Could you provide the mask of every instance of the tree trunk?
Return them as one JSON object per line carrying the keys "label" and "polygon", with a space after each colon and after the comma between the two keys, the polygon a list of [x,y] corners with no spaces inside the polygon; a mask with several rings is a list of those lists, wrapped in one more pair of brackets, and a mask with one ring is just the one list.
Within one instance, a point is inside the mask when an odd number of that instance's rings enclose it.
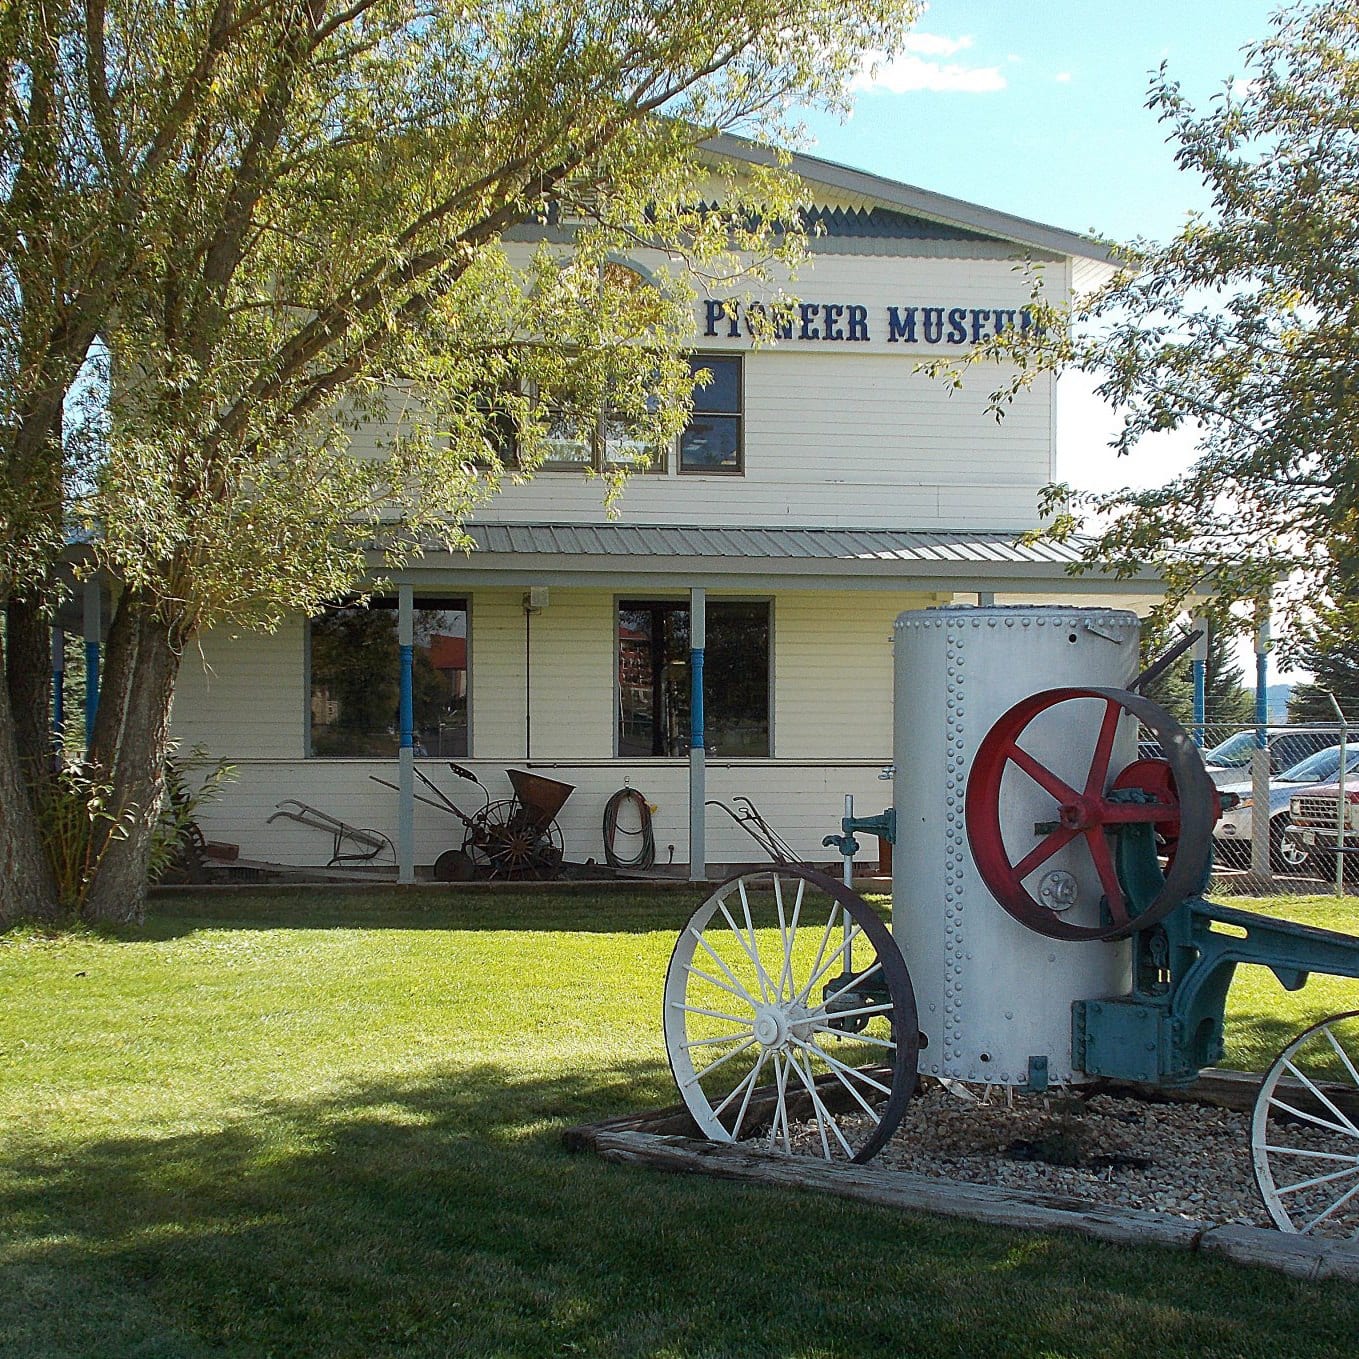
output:
{"label": "tree trunk", "polygon": [[100,697],[91,753],[100,780],[113,788],[112,804],[126,833],[107,837],[101,848],[84,909],[87,918],[112,923],[139,923],[144,917],[150,854],[164,789],[164,766],[169,747],[169,720],[180,655],[176,639],[150,596],[129,590],[120,597],[109,632],[101,675]]}
{"label": "tree trunk", "polygon": [[58,914],[55,890],[42,844],[15,738],[15,726],[7,687],[0,683],[0,929],[22,919],[53,920]]}
{"label": "tree trunk", "polygon": [[10,599],[6,611],[6,677],[18,756],[25,773],[36,779],[44,776],[52,761],[51,702],[52,682],[51,621],[45,611],[30,601]]}

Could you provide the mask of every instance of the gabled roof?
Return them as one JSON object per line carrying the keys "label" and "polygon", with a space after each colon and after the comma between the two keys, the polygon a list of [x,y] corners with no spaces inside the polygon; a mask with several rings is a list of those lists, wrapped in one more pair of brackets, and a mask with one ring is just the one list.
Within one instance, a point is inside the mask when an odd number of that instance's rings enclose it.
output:
{"label": "gabled roof", "polygon": [[[890,209],[1022,248],[1016,253],[1037,252],[1072,258],[1076,263],[1076,287],[1091,287],[1121,263],[1113,247],[1085,235],[1044,224],[802,153],[790,153],[786,169],[806,182],[873,199]],[[703,144],[711,154],[756,165],[776,166],[782,159],[774,150],[725,132]]]}

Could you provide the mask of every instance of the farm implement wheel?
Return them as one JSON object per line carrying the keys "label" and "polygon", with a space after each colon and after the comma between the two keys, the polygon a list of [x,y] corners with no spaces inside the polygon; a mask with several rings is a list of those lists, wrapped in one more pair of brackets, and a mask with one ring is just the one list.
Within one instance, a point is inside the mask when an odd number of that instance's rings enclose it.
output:
{"label": "farm implement wheel", "polygon": [[555,820],[544,824],[514,798],[492,802],[471,820],[462,850],[472,864],[474,876],[487,878],[530,879],[550,877],[556,874],[563,860],[563,843],[560,830]]}
{"label": "farm implement wheel", "polygon": [[771,1150],[797,1151],[831,1160],[868,1161],[891,1136],[915,1087],[919,1037],[915,1001],[905,964],[886,926],[853,890],[808,867],[780,864],[770,870],[738,876],[720,885],[693,915],[676,944],[667,972],[664,996],[664,1031],[671,1068],[685,1103],[704,1134],[720,1143],[751,1139]]}
{"label": "farm implement wheel", "polygon": [[1252,1125],[1252,1156],[1257,1184],[1272,1221],[1284,1232],[1359,1239],[1359,1010],[1335,1015],[1313,1026],[1285,1047],[1266,1074],[1255,1104]]}
{"label": "farm implement wheel", "polygon": [[[1107,688],[1063,688],[1040,691],[1009,708],[982,740],[973,763],[966,794],[966,824],[975,862],[988,888],[1008,914],[1042,935],[1063,940],[1117,939],[1153,925],[1202,888],[1207,872],[1218,799],[1189,735],[1159,706],[1133,692]],[[1162,843],[1167,862],[1164,879],[1141,910],[1130,905],[1116,869],[1114,835],[1122,826],[1149,825]],[[1164,760],[1139,760],[1120,772],[1111,768],[1120,724],[1136,718],[1158,741]],[[1025,745],[1036,731],[1062,759],[1038,759]]]}

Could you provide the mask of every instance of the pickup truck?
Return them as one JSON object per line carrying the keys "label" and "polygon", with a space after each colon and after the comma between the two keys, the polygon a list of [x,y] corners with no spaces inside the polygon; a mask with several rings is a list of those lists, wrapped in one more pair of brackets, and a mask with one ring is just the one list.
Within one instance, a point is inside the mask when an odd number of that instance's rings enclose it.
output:
{"label": "pickup truck", "polygon": [[1289,826],[1284,835],[1297,847],[1309,855],[1309,868],[1326,879],[1334,875],[1337,848],[1346,856],[1345,877],[1347,881],[1359,880],[1359,823],[1359,778],[1346,782],[1344,823],[1342,829],[1339,816],[1339,785],[1332,785],[1294,794],[1289,804]]}

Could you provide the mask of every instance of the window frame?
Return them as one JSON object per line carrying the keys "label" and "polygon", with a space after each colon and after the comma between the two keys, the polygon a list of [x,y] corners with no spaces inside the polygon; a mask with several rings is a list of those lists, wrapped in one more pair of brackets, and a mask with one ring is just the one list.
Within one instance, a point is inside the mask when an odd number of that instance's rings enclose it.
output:
{"label": "window frame", "polygon": [[[451,758],[474,759],[473,706],[473,647],[473,596],[470,592],[462,594],[431,593],[414,595],[413,613],[424,610],[463,611],[466,621],[466,753]],[[317,616],[305,616],[304,621],[303,707],[304,759],[334,762],[347,760],[366,761],[385,761],[393,757],[386,754],[370,755],[319,755],[315,752],[312,710],[314,667],[313,656],[313,626]],[[368,608],[390,610],[395,625],[399,617],[399,596],[391,594],[369,596]],[[394,625],[393,636],[397,650],[396,675],[399,692],[400,671],[399,630]],[[330,604],[328,608],[357,608],[357,597]],[[416,760],[448,760],[449,755],[415,755]]]}
{"label": "window frame", "polygon": [[735,467],[685,467],[683,451],[686,429],[680,432],[675,441],[675,461],[676,475],[686,477],[716,476],[725,478],[745,476],[746,392],[745,388],[746,366],[744,353],[728,351],[695,351],[688,356],[689,361],[695,368],[702,368],[714,361],[730,362],[736,364],[736,408],[735,412],[705,409],[698,404],[705,392],[713,387],[694,389],[694,406],[690,417],[701,415],[732,419],[736,422],[737,436],[737,458]]}
{"label": "window frame", "polygon": [[[612,622],[613,636],[613,760],[688,763],[689,754],[673,755],[633,754],[620,751],[622,716],[622,688],[621,679],[622,641],[619,625],[619,615],[625,602],[692,608],[688,591],[673,592],[662,589],[649,591],[644,594],[616,592],[613,598]],[[762,755],[726,755],[705,750],[707,758],[725,763],[765,763],[776,759],[776,695],[775,691],[777,628],[776,596],[769,594],[742,594],[707,597],[705,612],[710,611],[714,604],[763,605],[767,613],[766,699],[767,753]],[[712,707],[705,703],[705,742],[707,738],[707,713]]]}

